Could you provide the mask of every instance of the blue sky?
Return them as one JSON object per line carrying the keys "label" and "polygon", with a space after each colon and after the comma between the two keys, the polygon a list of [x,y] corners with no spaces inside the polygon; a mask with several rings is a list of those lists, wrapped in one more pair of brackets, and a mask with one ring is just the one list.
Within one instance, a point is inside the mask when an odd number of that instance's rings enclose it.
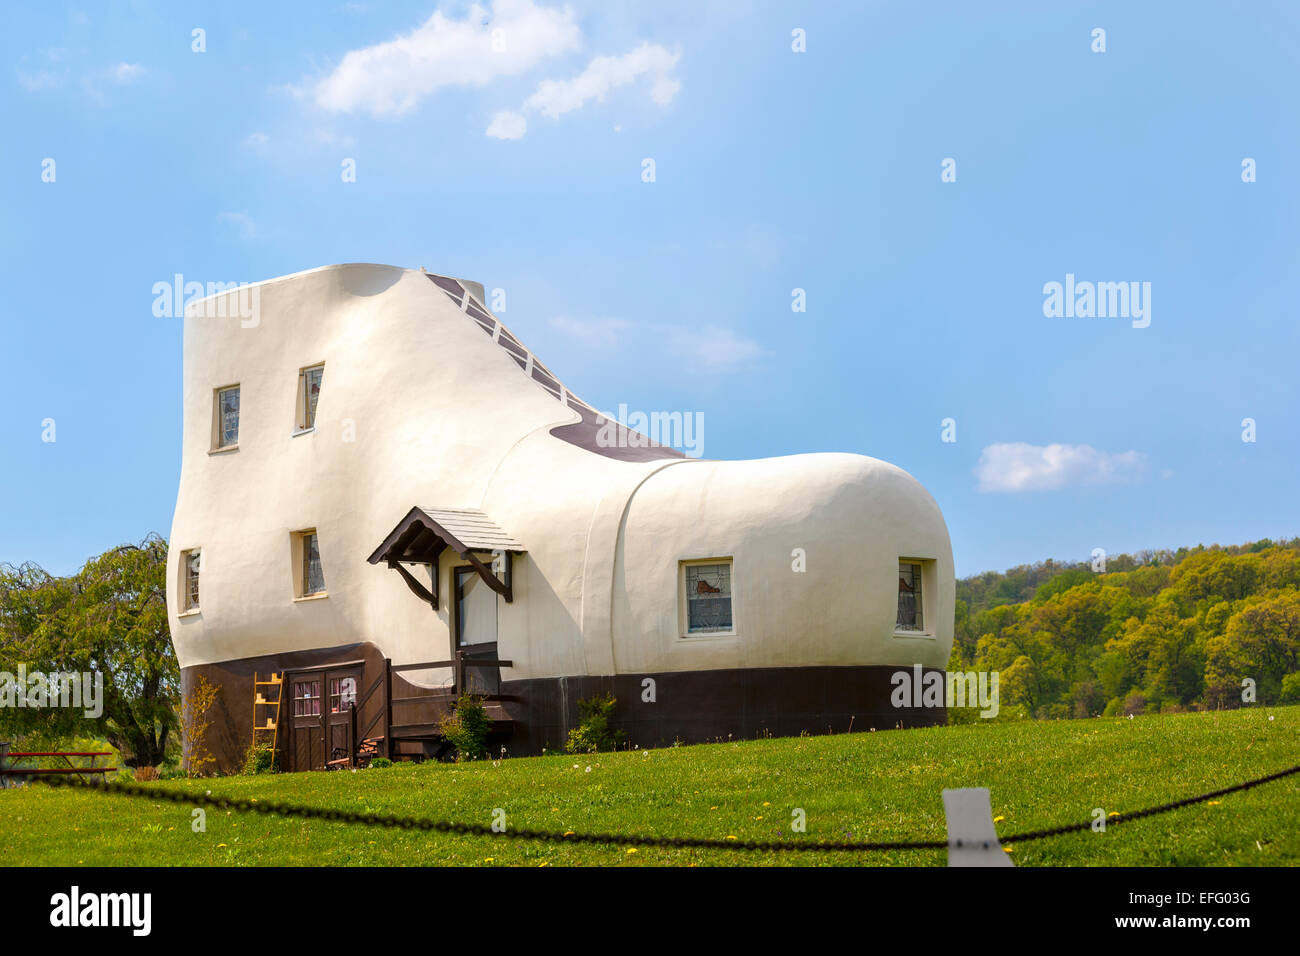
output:
{"label": "blue sky", "polygon": [[[1300,534],[1294,469],[1300,437],[1296,379],[1298,282],[1300,13],[1290,4],[999,4],[993,13],[970,4],[498,3],[130,3],[15,6],[0,37],[0,277],[0,561],[33,560],[61,574],[111,545],[170,529],[180,456],[181,324],[152,314],[153,284],[179,273],[194,281],[254,281],[338,261],[376,261],[471,277],[507,293],[503,319],[578,394],[598,407],[701,413],[706,458],[749,458],[818,451],[860,452],[899,464],[925,484],[945,511],[959,575],[1044,559]],[[1077,281],[1150,283],[1150,320],[1044,316],[1044,284]],[[807,312],[791,311],[794,288],[806,290]],[[1242,419],[1256,420],[1256,442],[1242,442]],[[956,160],[956,182],[940,181],[945,158]],[[1255,159],[1256,182],[1242,182],[1243,159]],[[792,51],[794,29],[805,31],[807,52]],[[946,418],[956,421],[956,442],[942,441]],[[343,182],[343,161],[355,161],[356,182]]]}

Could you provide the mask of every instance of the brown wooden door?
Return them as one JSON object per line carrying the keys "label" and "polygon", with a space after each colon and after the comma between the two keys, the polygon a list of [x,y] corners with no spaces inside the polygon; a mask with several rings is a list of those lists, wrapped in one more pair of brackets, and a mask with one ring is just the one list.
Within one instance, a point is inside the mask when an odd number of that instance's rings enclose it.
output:
{"label": "brown wooden door", "polygon": [[357,693],[361,678],[361,668],[343,668],[328,670],[325,675],[326,703],[326,738],[327,760],[347,758],[353,753],[354,743],[352,736],[352,712],[357,700]]}
{"label": "brown wooden door", "polygon": [[290,735],[288,749],[288,766],[292,771],[325,770],[330,760],[348,757],[353,751],[351,721],[361,677],[361,667],[348,667],[287,675],[287,681],[290,691]]}
{"label": "brown wooden door", "polygon": [[326,760],[324,703],[322,693],[324,674],[317,672],[301,674],[288,674],[286,682],[289,689],[290,731],[288,746],[288,764],[290,770],[297,771],[324,769]]}

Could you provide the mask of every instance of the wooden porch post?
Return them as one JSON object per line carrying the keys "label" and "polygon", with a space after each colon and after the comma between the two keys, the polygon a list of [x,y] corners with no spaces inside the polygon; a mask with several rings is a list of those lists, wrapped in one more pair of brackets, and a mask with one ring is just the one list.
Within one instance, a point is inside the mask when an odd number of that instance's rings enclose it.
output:
{"label": "wooden porch post", "polygon": [[391,659],[384,658],[384,673],[385,695],[384,702],[385,714],[384,731],[384,754],[386,758],[392,759],[392,678]]}

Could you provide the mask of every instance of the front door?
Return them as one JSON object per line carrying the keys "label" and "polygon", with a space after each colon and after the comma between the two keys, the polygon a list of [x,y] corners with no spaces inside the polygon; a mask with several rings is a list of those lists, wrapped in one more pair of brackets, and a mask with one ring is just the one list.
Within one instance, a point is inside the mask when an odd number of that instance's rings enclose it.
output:
{"label": "front door", "polygon": [[289,674],[287,682],[290,690],[291,722],[291,733],[287,748],[288,768],[294,771],[324,769],[325,764],[324,743],[324,726],[322,688],[323,673]]}
{"label": "front door", "polygon": [[[455,569],[456,629],[458,655],[467,660],[497,658],[497,595],[473,567],[460,567]],[[500,668],[465,666],[464,671],[464,688],[458,688],[459,692],[477,695],[493,695],[499,692]]]}
{"label": "front door", "polygon": [[290,735],[287,751],[289,769],[297,771],[326,769],[329,760],[347,757],[352,752],[351,725],[351,710],[356,701],[356,689],[361,677],[360,667],[343,668],[288,674],[287,681],[290,691]]}
{"label": "front door", "polygon": [[336,760],[349,757],[353,754],[354,743],[352,736],[352,712],[357,700],[357,689],[361,676],[359,667],[327,671],[325,684],[327,708],[326,723],[327,732],[328,760]]}

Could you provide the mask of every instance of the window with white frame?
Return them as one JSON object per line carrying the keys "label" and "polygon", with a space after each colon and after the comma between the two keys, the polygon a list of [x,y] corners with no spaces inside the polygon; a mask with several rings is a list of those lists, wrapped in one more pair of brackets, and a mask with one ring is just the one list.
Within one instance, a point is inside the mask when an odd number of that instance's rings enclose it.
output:
{"label": "window with white frame", "polygon": [[693,563],[684,565],[684,576],[687,635],[704,635],[718,633],[729,633],[733,631],[732,568],[730,560],[707,563]]}
{"label": "window with white frame", "polygon": [[200,592],[200,575],[202,563],[202,553],[200,549],[193,549],[182,553],[182,611],[195,611],[199,610]]}
{"label": "window with white frame", "polygon": [[922,585],[923,579],[923,566],[921,562],[900,560],[898,567],[898,594],[896,630],[906,632],[924,632],[923,599]]}
{"label": "window with white frame", "polygon": [[300,370],[299,382],[298,407],[298,417],[297,426],[299,430],[305,431],[315,427],[316,412],[323,376],[323,364]]}
{"label": "window with white frame", "polygon": [[218,449],[237,446],[239,433],[240,387],[236,385],[216,390],[216,430],[214,446]]}

